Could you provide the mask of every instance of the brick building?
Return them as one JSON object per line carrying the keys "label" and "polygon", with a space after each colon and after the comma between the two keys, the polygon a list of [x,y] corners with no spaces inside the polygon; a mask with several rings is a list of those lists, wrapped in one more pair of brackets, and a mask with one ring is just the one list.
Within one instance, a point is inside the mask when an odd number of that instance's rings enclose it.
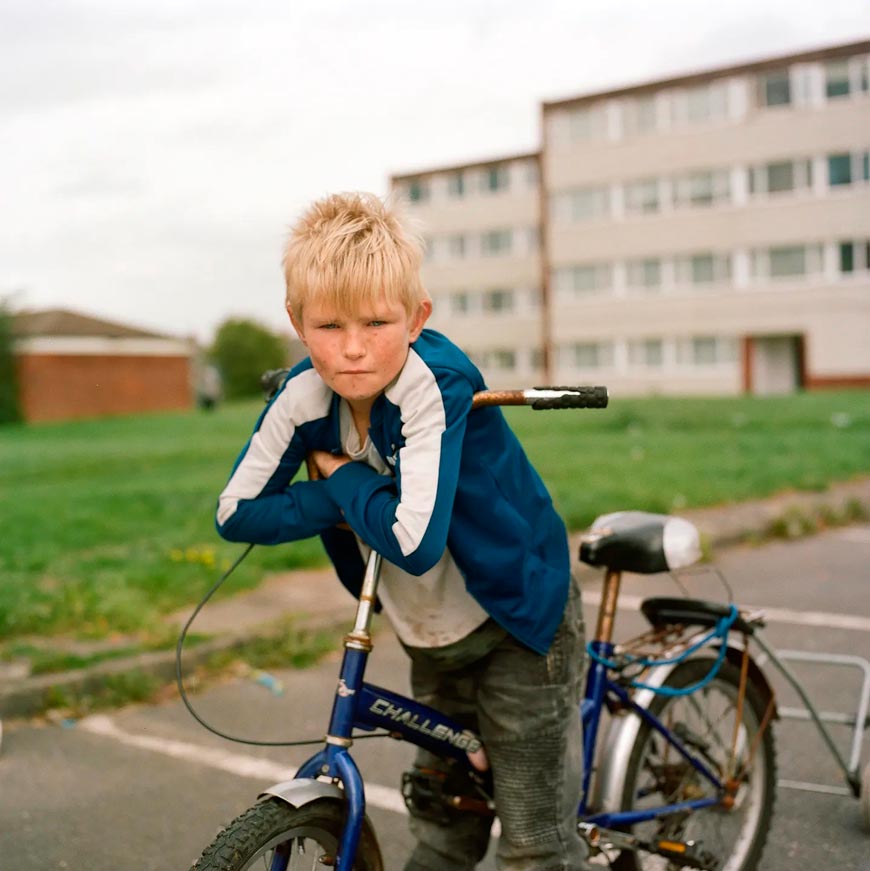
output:
{"label": "brick building", "polygon": [[194,346],[192,342],[163,335],[61,309],[19,312],[13,315],[16,367],[22,416],[28,422],[60,420],[190,408],[193,402],[192,373]]}

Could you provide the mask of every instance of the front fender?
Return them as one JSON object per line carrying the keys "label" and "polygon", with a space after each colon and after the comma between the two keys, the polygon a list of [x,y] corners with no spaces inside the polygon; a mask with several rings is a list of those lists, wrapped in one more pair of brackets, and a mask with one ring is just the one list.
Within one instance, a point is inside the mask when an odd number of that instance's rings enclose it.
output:
{"label": "front fender", "polygon": [[264,790],[259,796],[261,800],[270,797],[275,797],[284,801],[293,807],[298,808],[315,801],[324,798],[341,802],[345,801],[345,795],[343,790],[334,784],[317,780],[312,778],[299,778],[278,783]]}
{"label": "front fender", "polygon": [[[622,809],[622,798],[629,759],[642,723],[641,718],[632,714],[630,710],[612,717],[605,744],[597,757],[598,773],[594,784],[592,806],[595,812],[616,812]],[[766,676],[754,660],[750,658],[748,678],[759,691],[765,703],[772,702],[776,696]],[[677,665],[653,667],[642,681],[652,687],[661,687]],[[725,658],[736,667],[740,668],[744,647],[741,639],[730,637]],[[641,708],[647,710],[655,697],[653,689],[638,689],[632,699]],[[718,645],[711,644],[709,651],[716,652]],[[778,716],[774,708],[773,718]]]}

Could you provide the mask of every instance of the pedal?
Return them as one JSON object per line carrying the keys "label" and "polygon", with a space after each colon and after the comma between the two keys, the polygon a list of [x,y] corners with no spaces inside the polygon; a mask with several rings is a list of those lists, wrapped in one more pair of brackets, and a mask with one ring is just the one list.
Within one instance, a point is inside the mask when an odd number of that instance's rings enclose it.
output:
{"label": "pedal", "polygon": [[681,863],[682,868],[703,869],[710,871],[716,871],[722,866],[715,856],[708,851],[704,850],[694,842],[682,842],[667,840],[658,840],[640,847],[648,852],[665,857],[676,863]]}
{"label": "pedal", "polygon": [[578,830],[589,846],[594,855],[614,850],[651,853],[668,859],[682,868],[701,869],[701,871],[719,871],[721,862],[711,853],[692,841],[684,842],[663,839],[654,841],[642,841],[629,833],[604,828],[588,823],[578,823]]}

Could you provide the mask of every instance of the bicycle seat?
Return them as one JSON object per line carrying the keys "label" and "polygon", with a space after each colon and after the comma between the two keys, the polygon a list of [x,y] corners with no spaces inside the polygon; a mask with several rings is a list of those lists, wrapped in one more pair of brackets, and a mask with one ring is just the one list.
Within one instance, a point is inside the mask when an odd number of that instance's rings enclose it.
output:
{"label": "bicycle seat", "polygon": [[644,574],[649,574],[684,568],[697,562],[701,556],[700,539],[696,527],[683,518],[637,511],[627,511],[608,514],[597,518],[581,539],[579,559],[592,566]]}

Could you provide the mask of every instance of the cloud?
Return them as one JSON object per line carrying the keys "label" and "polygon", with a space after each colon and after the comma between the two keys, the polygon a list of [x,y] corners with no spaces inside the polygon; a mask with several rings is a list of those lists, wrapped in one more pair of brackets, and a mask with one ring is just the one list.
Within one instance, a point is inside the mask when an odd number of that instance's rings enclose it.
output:
{"label": "cloud", "polygon": [[827,0],[822,16],[816,0],[737,0],[712,6],[692,0],[560,0],[484,2],[480,0],[368,0],[123,0],[5,0],[0,6],[0,273],[0,292],[25,285],[28,305],[69,305],[166,331],[195,331],[205,338],[225,315],[248,313],[283,326],[278,262],[285,229],[308,201],[331,190],[364,189],[385,193],[389,174],[537,148],[540,101],[861,37],[866,25],[867,0]]}

